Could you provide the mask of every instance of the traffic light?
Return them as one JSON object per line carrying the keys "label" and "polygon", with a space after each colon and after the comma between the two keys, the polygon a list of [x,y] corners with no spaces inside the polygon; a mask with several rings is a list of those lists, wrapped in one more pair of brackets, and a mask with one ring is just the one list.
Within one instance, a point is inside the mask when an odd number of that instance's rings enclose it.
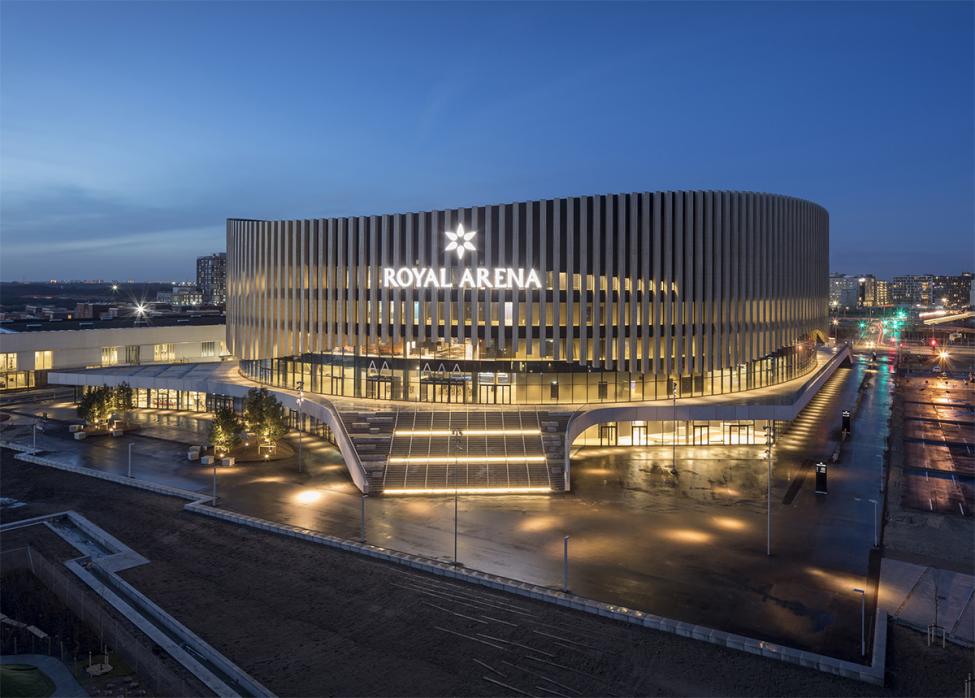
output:
{"label": "traffic light", "polygon": [[933,338],[930,341],[930,345],[932,348],[937,347],[937,340]]}

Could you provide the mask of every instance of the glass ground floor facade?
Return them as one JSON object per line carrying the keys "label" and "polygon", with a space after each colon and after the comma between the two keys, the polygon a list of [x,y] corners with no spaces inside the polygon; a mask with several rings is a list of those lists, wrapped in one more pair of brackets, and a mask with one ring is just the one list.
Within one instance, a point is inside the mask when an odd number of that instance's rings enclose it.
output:
{"label": "glass ground floor facade", "polygon": [[[208,413],[227,407],[239,413],[243,412],[243,398],[195,391],[183,391],[171,389],[151,388],[133,388],[133,408],[138,409],[146,409]],[[306,414],[299,415],[295,410],[288,410],[286,414],[289,428],[293,430],[299,430],[324,439],[334,445],[335,439],[331,429],[326,423]],[[85,392],[94,388],[78,386],[75,390],[76,403]]]}
{"label": "glass ground floor facade", "polygon": [[679,446],[749,445],[765,445],[767,436],[767,429],[771,429],[774,439],[776,427],[774,422],[767,420],[741,420],[729,421],[707,420],[647,420],[643,421],[609,422],[594,425],[587,429],[574,440],[573,447],[584,446],[670,446],[675,444]]}
{"label": "glass ground floor facade", "polygon": [[673,378],[652,374],[599,370],[569,362],[476,360],[453,358],[454,352],[431,352],[429,356],[405,358],[324,353],[239,362],[241,374],[260,383],[326,395],[373,399],[456,404],[582,404],[659,400],[672,398],[676,389],[678,399],[747,391],[791,380],[812,371],[816,364],[815,343],[809,341],[788,347],[768,356],[732,368]]}

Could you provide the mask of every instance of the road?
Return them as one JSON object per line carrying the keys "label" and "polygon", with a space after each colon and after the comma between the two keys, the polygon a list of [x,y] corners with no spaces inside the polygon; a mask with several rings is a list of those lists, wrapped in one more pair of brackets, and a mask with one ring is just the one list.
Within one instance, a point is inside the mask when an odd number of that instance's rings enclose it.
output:
{"label": "road", "polygon": [[[468,567],[553,587],[561,584],[563,535],[569,535],[569,586],[573,592],[588,597],[853,660],[860,660],[860,601],[853,587],[867,588],[874,529],[872,498],[876,499],[893,382],[884,364],[873,376],[856,415],[853,435],[839,464],[831,468],[829,495],[815,495],[810,465],[833,451],[840,410],[853,408],[866,363],[837,373],[781,439],[774,452],[773,499],[773,556],[766,557],[766,467],[761,446],[680,448],[676,476],[671,474],[670,448],[579,449],[573,457],[573,492],[554,496],[464,496],[458,502],[458,559]],[[359,538],[361,500],[336,450],[306,436],[304,472],[299,474],[294,460],[217,470],[220,505],[232,510],[349,538]],[[139,436],[74,442],[58,429],[40,434],[39,443],[54,458],[118,473],[126,472],[128,442],[135,443],[134,476],[203,492],[211,490],[212,471],[185,460],[185,445],[162,439],[199,442],[204,424],[194,415],[140,413],[148,423]],[[366,537],[370,543],[439,559],[453,559],[454,501],[441,497],[376,497],[366,500]],[[19,441],[29,440],[29,427],[22,416],[12,432]],[[45,407],[54,416],[67,407]]]}

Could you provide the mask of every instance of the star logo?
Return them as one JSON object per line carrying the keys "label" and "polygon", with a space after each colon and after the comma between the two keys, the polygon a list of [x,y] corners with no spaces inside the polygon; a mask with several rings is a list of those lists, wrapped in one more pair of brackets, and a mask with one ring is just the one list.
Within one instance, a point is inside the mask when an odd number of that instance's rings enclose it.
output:
{"label": "star logo", "polygon": [[463,224],[458,224],[456,232],[446,231],[445,234],[450,241],[444,251],[456,251],[457,257],[462,260],[464,255],[467,250],[473,251],[477,250],[471,241],[476,234],[476,231],[465,231]]}

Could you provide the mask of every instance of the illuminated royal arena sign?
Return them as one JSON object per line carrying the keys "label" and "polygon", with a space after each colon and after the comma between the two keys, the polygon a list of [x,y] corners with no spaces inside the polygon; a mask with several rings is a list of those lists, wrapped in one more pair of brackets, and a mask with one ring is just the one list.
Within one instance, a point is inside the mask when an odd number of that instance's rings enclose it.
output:
{"label": "illuminated royal arena sign", "polygon": [[[502,267],[469,267],[461,270],[444,268],[416,267],[383,267],[383,286],[390,288],[451,288],[490,289],[541,289],[541,283],[537,272],[533,269]],[[466,231],[461,223],[455,231],[446,231],[445,234],[449,242],[444,251],[453,251],[462,262],[465,253],[477,251],[472,241],[477,231]]]}

